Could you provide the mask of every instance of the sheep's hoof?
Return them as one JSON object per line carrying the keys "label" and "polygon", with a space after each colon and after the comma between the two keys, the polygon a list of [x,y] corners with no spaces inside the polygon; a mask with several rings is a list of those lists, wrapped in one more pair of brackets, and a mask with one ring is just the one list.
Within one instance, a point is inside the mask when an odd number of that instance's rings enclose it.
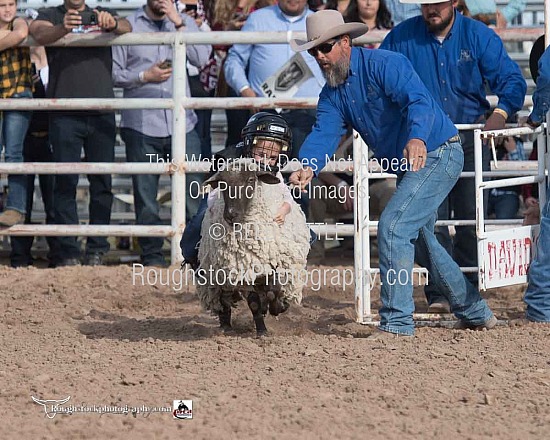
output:
{"label": "sheep's hoof", "polygon": [[279,299],[280,300],[276,300],[269,303],[269,311],[272,316],[277,316],[280,314],[285,312],[290,307],[290,303],[288,301]]}
{"label": "sheep's hoof", "polygon": [[234,331],[231,325],[220,325],[220,328],[222,332],[226,334],[231,333],[235,332]]}
{"label": "sheep's hoof", "polygon": [[232,308],[228,307],[223,309],[222,310],[218,315],[219,317],[220,327],[222,331],[227,332],[231,330],[232,329],[231,324],[231,309]]}
{"label": "sheep's hoof", "polygon": [[261,330],[256,332],[256,338],[261,339],[259,338],[267,337],[269,334],[267,330],[267,329],[265,330]]}

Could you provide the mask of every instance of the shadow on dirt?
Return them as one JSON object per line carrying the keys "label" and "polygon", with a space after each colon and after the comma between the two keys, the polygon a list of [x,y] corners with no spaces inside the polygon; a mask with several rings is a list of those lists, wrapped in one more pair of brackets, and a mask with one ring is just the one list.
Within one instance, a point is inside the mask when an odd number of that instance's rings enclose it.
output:
{"label": "shadow on dirt", "polygon": [[119,315],[113,313],[100,311],[92,309],[88,316],[94,320],[81,323],[76,328],[89,339],[107,339],[126,340],[134,342],[150,339],[168,341],[190,341],[210,338],[220,333],[215,319],[207,316],[191,316],[175,318],[162,318],[148,317],[144,319],[137,319]]}

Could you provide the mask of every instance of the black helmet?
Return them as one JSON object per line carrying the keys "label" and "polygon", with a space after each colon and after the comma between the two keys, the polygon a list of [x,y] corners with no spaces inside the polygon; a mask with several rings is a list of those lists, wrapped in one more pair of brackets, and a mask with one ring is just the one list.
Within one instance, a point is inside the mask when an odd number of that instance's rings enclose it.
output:
{"label": "black helmet", "polygon": [[292,152],[292,132],[285,119],[279,115],[267,112],[258,112],[249,119],[246,125],[242,130],[241,134],[243,142],[243,156],[248,157],[252,157],[252,151],[258,140],[261,139],[273,140],[281,143],[281,149],[279,153],[278,167],[282,168],[286,165],[287,157],[290,157]]}

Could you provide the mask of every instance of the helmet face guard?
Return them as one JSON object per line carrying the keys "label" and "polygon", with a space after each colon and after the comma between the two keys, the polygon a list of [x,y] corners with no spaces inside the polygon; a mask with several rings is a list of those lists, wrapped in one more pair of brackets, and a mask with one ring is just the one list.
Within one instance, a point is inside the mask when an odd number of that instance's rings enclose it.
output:
{"label": "helmet face guard", "polygon": [[[243,156],[254,158],[254,150],[256,150],[257,155],[261,156],[265,166],[275,171],[282,169],[286,164],[292,152],[292,132],[286,121],[279,115],[266,112],[259,112],[252,116],[241,132],[243,141]],[[276,160],[276,166],[270,166],[267,162],[274,159]]]}

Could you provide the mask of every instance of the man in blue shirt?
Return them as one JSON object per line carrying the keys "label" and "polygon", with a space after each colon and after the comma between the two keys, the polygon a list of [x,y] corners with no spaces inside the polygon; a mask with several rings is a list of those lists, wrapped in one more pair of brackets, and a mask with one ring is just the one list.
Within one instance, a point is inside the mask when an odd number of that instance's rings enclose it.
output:
{"label": "man in blue shirt", "polygon": [[451,304],[452,309],[463,327],[492,328],[496,323],[496,319],[478,292],[465,278],[457,265],[436,239],[433,230],[438,207],[456,182],[462,170],[463,154],[456,128],[433,99],[406,57],[387,51],[352,48],[350,40],[367,32],[366,25],[358,23],[345,23],[339,11],[325,10],[316,13],[307,19],[307,41],[293,40],[290,45],[297,51],[308,50],[322,69],[327,82],[320,95],[317,111],[317,121],[300,152],[300,158],[305,166],[290,177],[291,182],[304,188],[325,165],[327,160],[335,151],[347,123],[351,124],[373,151],[385,171],[398,174],[397,189],[380,217],[378,231],[381,285],[380,333],[374,338],[390,338],[394,335],[409,336],[414,334],[413,314],[414,308],[412,284],[401,280],[411,276],[414,264],[414,242],[421,241],[429,250],[432,259],[426,264],[433,281]]}
{"label": "man in blue shirt", "polygon": [[[226,80],[230,87],[243,97],[263,97],[262,84],[291,59],[294,54],[287,44],[235,44],[230,50],[224,64]],[[304,31],[306,17],[314,13],[307,6],[307,0],[280,0],[277,5],[263,8],[251,13],[241,31],[246,32],[253,32]],[[297,109],[293,110],[283,110],[281,114],[291,127],[293,134],[294,151],[297,151],[315,122],[315,111],[311,109]],[[321,71],[311,56],[304,54],[303,58],[313,75],[299,86],[293,97],[317,97],[324,83]]]}
{"label": "man in blue shirt", "polygon": [[[495,32],[482,23],[463,16],[455,10],[457,0],[442,2],[435,0],[400,0],[405,3],[422,3],[422,16],[412,18],[395,27],[386,37],[380,48],[401,53],[407,57],[425,85],[443,110],[455,124],[485,123],[484,130],[503,129],[508,117],[522,108],[526,89],[526,83],[518,66],[509,57],[502,42]],[[458,226],[452,243],[447,228],[438,228],[438,237],[460,266],[477,267],[477,240],[475,226]],[[450,213],[454,211],[454,219],[475,219],[475,184],[473,178],[464,178],[459,181],[439,210],[439,219],[448,219]],[[474,171],[474,154],[473,131],[461,132],[465,159],[464,171]],[[430,287],[426,291],[431,312],[441,312],[448,308],[445,299]],[[499,99],[498,105],[486,120],[486,115],[491,109],[486,97],[486,83]],[[483,152],[483,170],[490,170],[490,151],[486,147]],[[421,265],[428,257],[425,249],[417,248],[417,260]],[[477,273],[469,279],[477,284]]]}
{"label": "man in blue shirt", "polygon": [[[113,78],[115,86],[124,88],[124,98],[172,98],[173,85],[171,61],[173,57],[172,46],[162,45],[160,46],[113,46]],[[153,163],[170,161],[172,134],[172,111],[161,109],[122,110],[121,137],[125,143],[127,160],[131,162],[149,162]],[[186,14],[180,14],[171,0],[147,0],[147,4],[128,17],[134,32],[200,32],[194,20]],[[142,225],[156,225],[161,223],[157,198],[159,175],[141,175],[132,175],[135,203],[136,223]],[[142,263],[147,266],[166,266],[162,252],[163,238],[141,236],[138,240],[142,251],[141,258]],[[199,135],[195,129],[197,117],[191,109],[186,109],[186,153],[189,160],[195,155],[197,161],[201,152]],[[189,173],[188,178],[188,192],[186,198],[187,218],[194,216],[200,201],[195,190],[199,185],[192,182],[202,182],[203,178],[200,174]],[[187,45],[187,59],[193,65],[200,67],[208,62],[211,49],[210,45]],[[190,96],[189,87],[187,83],[187,95]]]}
{"label": "man in blue shirt", "polygon": [[[550,206],[550,187],[547,193],[547,201],[542,213],[536,256],[530,265],[528,273],[528,287],[525,293],[524,299],[527,306],[526,312],[527,320],[550,323]],[[536,79],[536,88],[533,94],[534,106],[526,124],[536,129],[543,121],[546,114],[550,109],[550,48],[546,48],[538,63],[538,75]]]}

